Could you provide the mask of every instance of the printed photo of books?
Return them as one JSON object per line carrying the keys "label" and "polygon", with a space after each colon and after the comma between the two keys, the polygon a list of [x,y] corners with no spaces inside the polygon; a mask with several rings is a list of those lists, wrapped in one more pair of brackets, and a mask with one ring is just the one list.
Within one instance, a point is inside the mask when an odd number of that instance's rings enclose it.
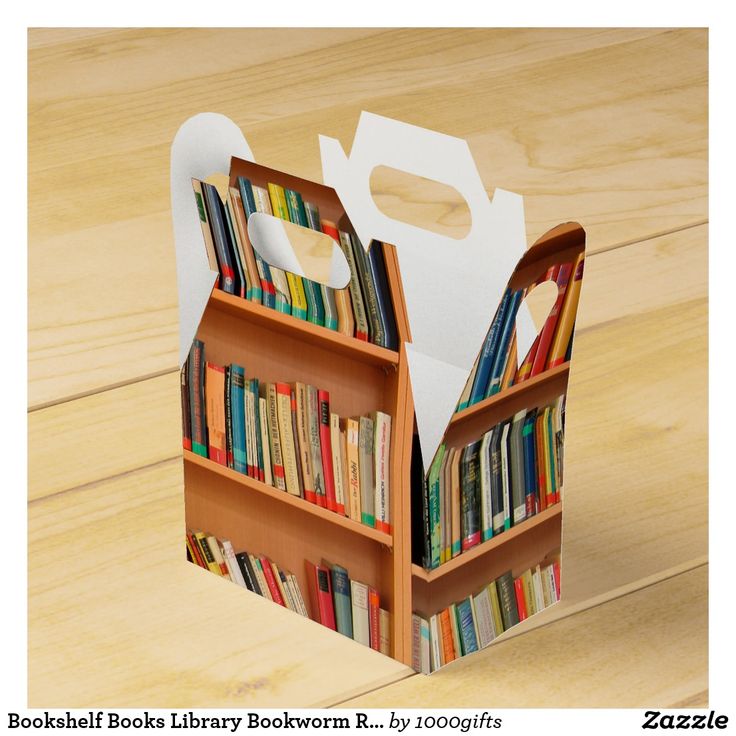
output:
{"label": "printed photo of books", "polygon": [[560,600],[560,561],[556,559],[545,565],[536,565],[515,578],[510,571],[491,582],[476,593],[428,618],[416,612],[412,617],[412,665],[415,671],[428,674],[456,659],[484,648],[503,632]]}
{"label": "printed photo of books", "polygon": [[[382,242],[374,241],[367,252],[354,233],[339,230],[335,223],[321,218],[317,205],[304,201],[300,193],[269,182],[267,188],[256,186],[247,178],[238,177],[237,187],[230,187],[224,204],[214,185],[198,180],[192,181],[210,269],[219,274],[216,287],[225,292],[344,334],[392,350],[398,350],[398,336],[391,294],[387,276]],[[334,239],[343,252],[350,268],[350,285],[342,289],[335,289],[268,264],[255,249],[249,239],[247,228],[248,217],[255,212],[271,215],[300,226],[323,232]]]}
{"label": "printed photo of books", "polygon": [[362,417],[342,417],[331,411],[329,392],[304,383],[260,382],[258,378],[246,378],[244,367],[234,364],[223,366],[205,361],[205,343],[196,339],[181,373],[182,426],[184,448],[242,474],[383,532],[389,533],[391,416],[379,410]]}
{"label": "printed photo of books", "polygon": [[390,656],[390,613],[381,607],[379,593],[370,586],[350,578],[346,568],[324,561],[316,565],[308,560],[305,562],[309,585],[309,591],[312,609],[318,622],[364,645]]}
{"label": "printed photo of books", "polygon": [[186,535],[187,554],[190,561],[263,597],[306,617],[308,613],[296,576],[287,571],[280,569],[277,564],[264,555],[256,555],[246,552],[235,553],[231,542],[227,540],[220,540],[213,536],[197,531],[188,531]]}
{"label": "printed photo of books", "polygon": [[491,428],[481,437],[464,447],[457,448],[440,446],[431,464],[423,490],[422,503],[424,523],[423,536],[424,546],[422,563],[425,568],[432,569],[517,525],[558,502],[561,494],[565,395],[548,406],[522,410]]}
{"label": "printed photo of books", "polygon": [[[461,396],[456,411],[461,411],[509,387],[523,382],[549,369],[562,364],[570,359],[572,348],[572,340],[584,269],[584,253],[580,253],[575,261],[552,266],[527,288],[514,291],[506,290]],[[515,332],[516,317],[521,303],[534,287],[546,282],[555,283],[558,290],[556,300],[541,330],[521,364],[517,366],[517,354]]]}

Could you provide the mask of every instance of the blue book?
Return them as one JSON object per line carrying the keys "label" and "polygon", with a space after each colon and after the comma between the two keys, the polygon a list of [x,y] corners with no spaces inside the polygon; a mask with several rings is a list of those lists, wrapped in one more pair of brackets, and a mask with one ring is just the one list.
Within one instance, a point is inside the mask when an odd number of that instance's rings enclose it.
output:
{"label": "blue book", "polygon": [[456,605],[457,610],[459,629],[463,653],[463,656],[478,651],[478,640],[474,618],[474,612],[471,599],[467,598]]}
{"label": "blue book", "polygon": [[535,427],[537,416],[537,410],[535,409],[528,412],[523,425],[522,432],[524,463],[525,494],[526,512],[527,518],[533,515],[537,512],[537,503],[538,495],[537,491],[538,481],[536,457],[536,442]]}
{"label": "blue book", "polygon": [[511,295],[504,318],[503,328],[494,359],[490,382],[485,396],[486,398],[499,392],[510,342],[515,326],[517,313],[522,300],[523,290],[518,290]]}
{"label": "blue book", "polygon": [[238,472],[247,474],[244,404],[244,394],[245,380],[243,367],[233,364],[230,369],[231,377],[231,391],[230,395],[232,426],[233,469]]}
{"label": "blue book", "polygon": [[394,351],[398,350],[398,332],[395,319],[389,284],[384,262],[383,245],[380,241],[373,240],[367,255],[368,269],[374,284],[379,317],[383,325],[384,331],[384,342],[383,347]]}
{"label": "blue book", "polygon": [[[262,281],[262,296],[263,304],[270,308],[275,308],[275,291],[269,265],[263,259],[255,248],[252,249],[255,257],[258,271]],[[257,210],[250,180],[244,177],[238,177],[238,184],[245,213],[246,221]]]}
{"label": "blue book", "polygon": [[263,450],[260,439],[261,438],[260,429],[259,382],[258,378],[251,379],[251,386],[254,397],[255,427],[256,446],[257,466],[260,481],[265,481],[264,463],[263,456]]}
{"label": "blue book", "polygon": [[484,399],[488,391],[491,374],[501,338],[502,330],[504,326],[506,311],[511,298],[511,291],[506,289],[496,313],[492,324],[487,334],[481,354],[478,361],[478,365],[467,406],[472,405]]}
{"label": "blue book", "polygon": [[333,593],[333,599],[337,631],[342,634],[352,639],[353,637],[352,610],[350,587],[350,580],[346,569],[337,565],[324,565],[330,567]]}

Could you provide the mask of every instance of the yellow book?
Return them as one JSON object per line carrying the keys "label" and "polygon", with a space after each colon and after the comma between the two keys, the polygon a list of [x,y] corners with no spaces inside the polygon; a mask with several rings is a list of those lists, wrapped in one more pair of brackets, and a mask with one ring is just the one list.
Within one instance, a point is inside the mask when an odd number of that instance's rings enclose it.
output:
{"label": "yellow book", "polygon": [[194,535],[199,545],[206,562],[208,569],[212,572],[222,577],[222,572],[213,555],[212,549],[211,550],[205,534],[201,532],[195,532]]}
{"label": "yellow book", "polygon": [[[287,314],[291,314],[291,298],[287,278],[284,271],[270,264],[269,265],[271,276],[275,291],[275,306],[276,310]],[[271,203],[268,191],[264,188],[253,185],[252,186],[256,209],[260,213],[272,215]]]}
{"label": "yellow book", "polygon": [[305,499],[316,504],[314,476],[312,466],[312,459],[308,412],[308,397],[307,388],[304,383],[298,382],[294,384],[295,388],[297,408],[297,427],[300,459],[301,465]]}
{"label": "yellow book", "polygon": [[512,335],[512,339],[510,344],[505,367],[501,382],[501,390],[504,390],[512,385],[517,371],[517,349],[516,332],[514,328]]}
{"label": "yellow book", "polygon": [[348,475],[348,514],[350,518],[360,523],[362,522],[361,509],[360,478],[359,449],[359,420],[348,417],[345,421],[346,441],[346,448]]}
{"label": "yellow book", "polygon": [[549,453],[549,440],[548,419],[551,409],[549,406],[544,408],[543,417],[544,448],[545,478],[546,490],[548,501],[552,496],[554,492],[554,486],[552,481],[553,465],[552,465]]}
{"label": "yellow book", "polygon": [[527,612],[527,616],[533,616],[537,611],[536,601],[534,591],[532,577],[532,573],[530,569],[528,569],[521,575],[524,598]]}
{"label": "yellow book", "polygon": [[336,500],[337,508],[337,512],[344,516],[346,513],[346,504],[342,453],[340,431],[340,417],[334,412],[330,414],[330,431],[333,472]]}
{"label": "yellow book", "polygon": [[276,386],[279,433],[284,469],[286,489],[289,494],[301,497],[297,464],[296,450],[292,427],[291,404],[291,393],[289,384],[277,383]]}
{"label": "yellow book", "polygon": [[572,280],[567,287],[561,312],[548,355],[546,368],[551,368],[564,363],[569,341],[573,331],[581,290],[584,266],[584,252],[580,252],[574,264]]}
{"label": "yellow book", "polygon": [[[291,314],[297,318],[307,320],[308,307],[302,277],[287,271],[286,274],[291,300]],[[268,182],[268,191],[274,215],[286,221],[290,221],[284,188],[279,185]]]}
{"label": "yellow book", "polygon": [[216,563],[220,569],[222,576],[229,580],[231,579],[228,569],[220,549],[218,540],[212,535],[207,537],[207,541]]}

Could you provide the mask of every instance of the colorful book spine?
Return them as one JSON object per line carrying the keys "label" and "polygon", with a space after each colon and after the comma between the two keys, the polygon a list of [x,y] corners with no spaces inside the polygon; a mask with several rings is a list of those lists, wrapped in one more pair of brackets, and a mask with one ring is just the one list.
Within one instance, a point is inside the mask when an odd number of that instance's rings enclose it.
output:
{"label": "colorful book spine", "polygon": [[[333,288],[325,284],[316,285],[321,289],[322,300],[324,311],[324,326],[334,331],[338,331],[339,320],[337,306]],[[312,203],[304,202],[304,207],[308,226],[312,229],[317,231],[322,232],[322,227],[318,207]]]}
{"label": "colorful book spine", "polygon": [[532,377],[537,375],[545,369],[550,348],[562,309],[569,279],[572,271],[572,263],[560,264],[556,278],[558,293],[557,298],[546,320],[540,336],[539,344],[537,350],[531,372]]}
{"label": "colorful book spine", "polygon": [[313,615],[318,622],[332,630],[336,630],[335,614],[331,581],[329,570],[321,566],[314,564],[307,560],[306,564]]}
{"label": "colorful book spine", "polygon": [[307,385],[297,382],[294,387],[296,395],[297,425],[300,452],[299,452],[302,471],[304,498],[311,503],[316,503],[316,499],[314,483],[314,475],[312,467],[312,453],[310,445],[308,406],[309,401]]}
{"label": "colorful book spine", "polygon": [[581,291],[584,268],[584,252],[580,252],[574,263],[572,280],[568,285],[562,309],[552,343],[550,347],[547,362],[547,368],[552,368],[563,363],[566,359],[566,353],[571,343]]}
{"label": "colorful book spine", "polygon": [[375,485],[373,456],[374,452],[374,428],[372,419],[368,417],[359,417],[359,460],[361,503],[361,522],[371,527],[375,527]]}
{"label": "colorful book spine", "polygon": [[219,288],[220,282],[220,276],[216,253],[212,236],[212,231],[207,214],[202,187],[202,182],[192,178],[192,183],[205,246],[210,271],[216,273],[217,277],[215,283],[215,288]]}
{"label": "colorful book spine", "polygon": [[205,382],[206,416],[208,436],[208,457],[216,463],[227,466],[226,442],[225,398],[225,371],[224,367],[207,362],[205,370]]}
{"label": "colorful book spine", "polygon": [[517,313],[522,299],[522,291],[517,289],[511,296],[504,315],[503,327],[494,359],[491,375],[485,398],[492,396],[500,391],[501,380],[504,370],[507,351],[515,325]]}
{"label": "colorful book spine", "polygon": [[247,222],[245,218],[245,212],[240,191],[234,187],[229,187],[228,202],[234,221],[234,233],[239,251],[246,271],[248,286],[246,297],[250,300],[259,303],[263,303],[263,291],[260,272],[257,265],[255,253],[249,238],[247,230]]}
{"label": "colorful book spine", "polygon": [[[334,289],[333,291],[338,318],[338,325],[337,329],[340,333],[350,337],[354,336],[355,330],[355,321],[351,301],[350,290],[349,285],[341,289]],[[323,219],[321,223],[322,232],[332,237],[338,247],[342,249],[340,234],[334,223]]]}
{"label": "colorful book spine", "polygon": [[221,277],[220,288],[227,293],[236,294],[235,274],[232,260],[230,256],[225,229],[224,216],[221,210],[221,202],[216,187],[203,181],[201,185],[216,252]]}
{"label": "colorful book spine", "polygon": [[319,396],[318,391],[314,386],[308,385],[307,390],[307,414],[309,433],[309,446],[311,454],[314,491],[314,499],[317,505],[327,507],[325,475],[322,460]]}
{"label": "colorful book spine", "polygon": [[476,441],[464,448],[461,466],[462,475],[461,498],[461,542],[463,551],[470,549],[481,542],[481,527],[479,515],[480,508],[479,487],[478,479],[480,441]]}
{"label": "colorful book spine", "polygon": [[342,456],[342,443],[340,433],[340,417],[334,413],[330,413],[330,439],[332,459],[332,467],[335,487],[336,503],[336,509],[338,514],[345,516],[346,508],[345,475]]}
{"label": "colorful book spine", "polygon": [[347,260],[351,274],[349,291],[355,320],[355,337],[360,340],[369,341],[369,327],[360,282],[360,278],[351,240],[349,233],[339,231],[339,244]]}
{"label": "colorful book spine", "polygon": [[359,421],[348,417],[345,421],[346,449],[348,488],[348,505],[349,517],[355,521],[362,522],[360,479],[359,442]]}
{"label": "colorful book spine", "polygon": [[332,446],[331,437],[329,392],[318,389],[319,423],[321,458],[325,484],[325,499],[328,510],[336,512],[338,510],[332,459]]}
{"label": "colorful book spine", "polygon": [[478,635],[476,627],[472,598],[469,597],[457,604],[457,612],[459,623],[459,627],[463,653],[465,655],[478,651],[479,647],[478,640]]}
{"label": "colorful book spine", "polygon": [[478,364],[470,394],[468,405],[472,405],[484,399],[488,391],[495,360],[498,351],[506,313],[513,293],[507,288],[503,296],[486,337],[482,350],[478,359]]}
{"label": "colorful book spine", "polygon": [[337,631],[349,638],[353,638],[353,629],[351,595],[351,589],[350,580],[346,569],[334,564],[331,568],[331,576],[335,614]]}
{"label": "colorful book spine", "polygon": [[428,490],[428,506],[430,549],[430,568],[439,567],[440,561],[441,535],[440,502],[440,470],[446,449],[445,445],[441,444],[438,449],[429,471],[427,480]]}
{"label": "colorful book spine", "polygon": [[200,456],[208,457],[208,451],[207,428],[205,412],[205,347],[202,341],[195,339],[190,350],[188,361],[190,401],[192,433],[192,451]]}
{"label": "colorful book spine", "polygon": [[231,392],[232,418],[233,452],[233,469],[240,473],[247,474],[246,440],[244,403],[245,399],[245,378],[244,369],[237,365],[231,365]]}
{"label": "colorful book spine", "polygon": [[390,287],[385,265],[385,245],[378,241],[373,241],[367,255],[367,261],[369,269],[369,275],[373,282],[378,306],[378,312],[383,325],[384,339],[382,345],[388,349],[396,351],[399,347],[398,333]]}
{"label": "colorful book spine", "polygon": [[374,428],[374,468],[375,496],[374,501],[375,527],[380,531],[391,534],[390,515],[390,454],[391,432],[391,418],[388,414],[378,411],[371,414]]}
{"label": "colorful book spine", "polygon": [[274,480],[274,484],[278,489],[286,491],[287,489],[284,463],[281,445],[278,406],[278,397],[276,384],[270,383],[266,387],[268,406],[268,416],[270,447]]}
{"label": "colorful book spine", "polygon": [[189,367],[188,365],[189,359],[187,359],[180,372],[181,409],[182,417],[182,445],[185,450],[192,451],[192,419],[190,401],[189,378]]}

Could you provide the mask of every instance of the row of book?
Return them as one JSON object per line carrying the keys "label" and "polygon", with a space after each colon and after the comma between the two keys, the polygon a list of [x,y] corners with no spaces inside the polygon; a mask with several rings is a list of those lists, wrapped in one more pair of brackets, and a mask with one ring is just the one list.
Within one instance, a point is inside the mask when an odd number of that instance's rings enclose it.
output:
{"label": "row of book", "polygon": [[188,559],[198,565],[255,593],[289,609],[305,617],[309,616],[296,576],[278,567],[277,564],[264,555],[256,555],[246,552],[235,553],[230,540],[220,540],[213,536],[199,531],[187,531],[186,538]]}
{"label": "row of book", "polygon": [[441,444],[431,464],[423,491],[422,506],[424,517],[424,546],[421,564],[428,569],[435,568],[456,556],[517,525],[559,501],[562,483],[565,395],[547,406],[522,410],[488,430],[482,437],[461,448],[452,448]]}
{"label": "row of book", "polygon": [[331,411],[329,392],[304,383],[261,382],[256,378],[246,378],[244,367],[234,364],[222,366],[205,360],[205,344],[196,339],[181,373],[181,393],[184,448],[243,474],[389,534],[391,416],[380,411],[361,417],[342,417]]}
{"label": "row of book", "polygon": [[[300,193],[269,182],[266,188],[256,186],[246,177],[237,177],[237,187],[229,187],[226,202],[222,201],[216,188],[207,182],[192,180],[210,268],[219,274],[217,288],[298,318],[392,350],[398,350],[398,335],[382,244],[374,240],[367,252],[354,233],[341,230],[333,222],[321,219],[317,204],[304,201]],[[300,226],[322,232],[333,238],[344,253],[351,272],[350,285],[343,289],[335,289],[268,264],[251,244],[247,228],[248,217],[255,212],[271,215]]]}
{"label": "row of book", "polygon": [[[457,412],[467,408],[511,386],[522,382],[570,359],[574,327],[581,289],[584,266],[584,253],[580,253],[575,261],[552,266],[527,288],[514,291],[507,289],[498,308],[457,406]],[[515,332],[516,317],[521,303],[534,287],[548,281],[555,283],[558,289],[557,298],[541,330],[521,364],[517,366],[517,354]]]}
{"label": "row of book", "polygon": [[510,571],[485,586],[477,593],[449,606],[429,618],[415,612],[412,617],[412,664],[415,671],[427,674],[458,658],[472,653],[487,646],[502,633],[522,621],[560,600],[560,572],[559,559],[544,565],[538,565],[514,579]]}
{"label": "row of book", "polygon": [[318,565],[306,560],[306,569],[309,585],[310,597],[314,619],[331,629],[385,654],[390,656],[390,613],[380,606],[380,595],[374,588],[361,582],[351,579],[346,568],[323,561]]}

